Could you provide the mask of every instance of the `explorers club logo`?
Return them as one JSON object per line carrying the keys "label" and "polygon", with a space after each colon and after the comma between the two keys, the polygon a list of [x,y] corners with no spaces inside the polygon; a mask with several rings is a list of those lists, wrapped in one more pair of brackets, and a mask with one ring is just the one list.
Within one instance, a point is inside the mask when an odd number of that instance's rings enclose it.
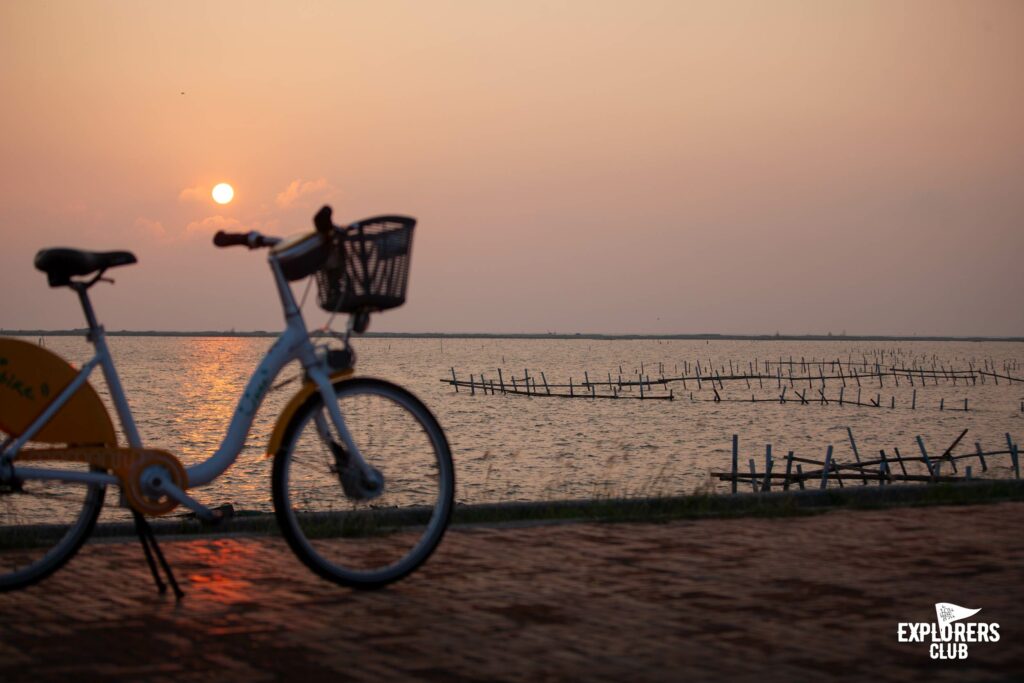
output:
{"label": "explorers club logo", "polygon": [[968,658],[968,645],[978,643],[994,643],[1000,641],[999,623],[971,622],[962,621],[977,614],[981,609],[966,608],[950,603],[935,603],[937,620],[935,623],[923,622],[900,622],[897,629],[898,641],[902,643],[929,643],[929,654],[932,659],[949,660],[962,660]]}

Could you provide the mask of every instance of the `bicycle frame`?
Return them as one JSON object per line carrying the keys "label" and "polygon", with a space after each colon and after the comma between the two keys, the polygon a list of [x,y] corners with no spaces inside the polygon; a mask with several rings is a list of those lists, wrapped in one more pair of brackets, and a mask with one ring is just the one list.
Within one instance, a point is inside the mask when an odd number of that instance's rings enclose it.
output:
{"label": "bicycle frame", "polygon": [[[254,371],[239,399],[222,443],[208,459],[186,469],[188,488],[203,486],[213,481],[232,465],[243,448],[257,412],[274,380],[288,363],[297,359],[323,398],[336,433],[359,468],[368,469],[346,426],[336,401],[326,360],[318,356],[288,282],[282,272],[277,256],[272,251],[268,259],[284,311],[286,326]],[[81,369],[75,378],[47,407],[23,434],[3,447],[0,453],[0,466],[6,467],[16,462],[18,452],[64,405],[86,381],[97,366],[101,368],[123,431],[130,447],[141,449],[143,445],[106,341],[104,328],[97,322],[85,289],[78,290],[89,328],[87,338],[95,347],[95,355]],[[16,467],[17,477],[24,479],[53,479],[100,484],[120,483],[118,478],[105,473],[77,472]]]}

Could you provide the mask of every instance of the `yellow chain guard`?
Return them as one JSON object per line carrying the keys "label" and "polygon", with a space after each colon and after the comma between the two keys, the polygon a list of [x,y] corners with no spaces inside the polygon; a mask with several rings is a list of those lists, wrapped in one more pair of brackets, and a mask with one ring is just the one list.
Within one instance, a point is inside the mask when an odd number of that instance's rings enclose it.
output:
{"label": "yellow chain guard", "polygon": [[168,513],[177,507],[178,502],[171,498],[152,499],[144,494],[141,488],[140,478],[143,471],[153,465],[161,465],[170,473],[173,483],[184,491],[188,483],[186,472],[179,460],[171,453],[163,450],[144,448],[140,449],[109,447],[71,447],[66,448],[34,448],[22,450],[15,458],[15,463],[40,462],[80,462],[113,472],[121,481],[125,496],[131,507],[143,514],[158,516]]}

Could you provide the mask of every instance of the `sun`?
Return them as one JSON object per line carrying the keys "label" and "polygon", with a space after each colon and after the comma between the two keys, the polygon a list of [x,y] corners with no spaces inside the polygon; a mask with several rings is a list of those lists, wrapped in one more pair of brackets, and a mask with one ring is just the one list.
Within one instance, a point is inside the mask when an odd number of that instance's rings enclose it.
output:
{"label": "sun", "polygon": [[231,185],[227,183],[220,183],[212,188],[212,198],[219,204],[226,204],[232,201],[234,195],[234,191]]}

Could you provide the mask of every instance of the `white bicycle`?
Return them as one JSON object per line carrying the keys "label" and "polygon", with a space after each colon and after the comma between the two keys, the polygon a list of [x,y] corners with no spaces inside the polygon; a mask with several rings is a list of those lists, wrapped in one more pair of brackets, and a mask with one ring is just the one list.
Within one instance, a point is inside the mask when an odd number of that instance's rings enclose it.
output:
{"label": "white bicycle", "polygon": [[[351,333],[365,332],[371,313],[402,305],[405,299],[414,219],[384,215],[337,228],[327,206],[314,216],[315,231],[287,241],[254,233],[216,233],[214,245],[269,248],[269,261],[283,308],[286,328],[256,368],[242,394],[220,447],[204,462],[185,468],[171,452],[143,446],[100,324],[96,319],[87,291],[111,268],[137,262],[132,253],[50,249],[38,252],[35,262],[53,287],[66,286],[78,293],[96,355],[78,370],[53,353],[25,341],[0,337],[0,504],[0,590],[18,589],[45,578],[69,561],[93,530],[108,486],[120,486],[120,502],[130,510],[153,577],[161,592],[167,589],[156,567],[158,562],[178,597],[182,594],[144,516],[166,515],[181,504],[203,520],[217,523],[219,514],[193,498],[190,491],[213,481],[230,467],[243,447],[257,410],[282,369],[293,360],[302,364],[305,382],[279,415],[266,452],[273,456],[272,495],[277,526],[296,555],[320,577],[354,588],[376,588],[404,577],[423,563],[438,546],[451,516],[455,484],[454,469],[446,436],[432,413],[412,393],[388,381],[353,376],[355,355],[349,343]],[[307,277],[316,278],[320,306],[330,312],[351,314],[340,347],[313,343],[289,283]],[[102,371],[127,444],[120,444],[110,416],[87,378],[98,366]]]}

